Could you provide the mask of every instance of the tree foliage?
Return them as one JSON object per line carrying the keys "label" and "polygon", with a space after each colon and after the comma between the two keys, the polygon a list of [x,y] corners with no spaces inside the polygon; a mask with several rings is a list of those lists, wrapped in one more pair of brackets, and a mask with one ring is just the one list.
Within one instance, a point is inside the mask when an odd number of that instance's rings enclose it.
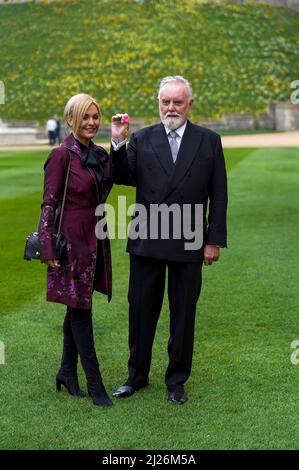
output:
{"label": "tree foliage", "polygon": [[72,94],[84,91],[95,96],[101,104],[104,120],[109,121],[111,115],[117,111],[127,112],[132,116],[142,116],[149,120],[157,119],[156,89],[162,76],[177,74],[187,76],[193,87],[195,98],[192,118],[217,117],[223,112],[247,112],[257,114],[265,110],[269,101],[289,100],[291,82],[299,77],[298,48],[299,14],[281,7],[259,4],[202,3],[195,0],[168,0],[137,2],[133,0],[95,1],[70,1],[66,2],[8,5],[0,6],[0,42],[1,46],[0,79],[5,83],[6,105],[0,108],[1,117],[8,119],[36,119],[43,121],[50,114],[56,112],[61,113],[65,103]]}

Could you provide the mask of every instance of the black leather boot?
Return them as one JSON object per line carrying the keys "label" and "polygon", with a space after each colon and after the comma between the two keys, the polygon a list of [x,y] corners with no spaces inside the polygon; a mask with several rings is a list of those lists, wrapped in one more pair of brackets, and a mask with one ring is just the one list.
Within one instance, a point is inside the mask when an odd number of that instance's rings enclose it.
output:
{"label": "black leather boot", "polygon": [[83,369],[85,373],[87,381],[88,392],[91,397],[94,404],[98,406],[112,406],[112,402],[107,393],[104,386],[101,375],[94,345],[93,331],[92,318],[92,314],[91,310],[77,309],[72,309],[70,320],[73,337],[79,354]]}
{"label": "black leather boot", "polygon": [[88,393],[91,398],[92,398],[93,404],[99,406],[108,407],[113,406],[113,404],[108,395],[104,386],[103,381],[102,383],[95,386],[89,385],[88,386]]}
{"label": "black leather boot", "polygon": [[78,352],[73,337],[71,327],[69,307],[68,306],[63,326],[63,349],[60,369],[56,377],[56,390],[61,392],[61,385],[64,385],[70,394],[74,396],[84,397],[88,395],[81,390],[79,386],[77,372]]}
{"label": "black leather boot", "polygon": [[65,385],[64,386],[72,396],[85,397],[88,395],[86,393],[81,390],[80,390],[77,376],[64,376],[59,372],[56,377],[56,391],[61,391],[61,385]]}

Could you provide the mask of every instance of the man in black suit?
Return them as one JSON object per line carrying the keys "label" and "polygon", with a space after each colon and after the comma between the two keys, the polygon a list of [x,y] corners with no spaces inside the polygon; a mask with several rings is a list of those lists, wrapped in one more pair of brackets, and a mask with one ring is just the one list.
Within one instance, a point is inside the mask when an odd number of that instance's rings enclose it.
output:
{"label": "man in black suit", "polygon": [[[168,344],[169,363],[165,376],[169,402],[182,405],[188,400],[183,387],[191,373],[196,305],[201,289],[201,264],[210,265],[219,258],[220,247],[226,247],[226,225],[227,189],[225,165],[220,136],[210,130],[191,123],[187,118],[193,102],[192,89],[188,81],[181,76],[165,77],[161,82],[158,97],[161,123],[145,128],[133,133],[127,148],[125,138],[128,131],[127,115],[119,114],[112,117],[112,137],[111,160],[112,176],[116,183],[136,186],[136,209],[132,224],[127,247],[130,257],[129,305],[129,341],[130,355],[128,365],[129,375],[127,381],[114,393],[113,397],[126,398],[147,385],[151,361],[152,346],[164,295],[166,272],[168,268],[168,293],[170,313],[170,336]],[[152,217],[151,208],[157,216],[157,208],[161,208],[160,219]],[[187,230],[178,231],[187,220],[189,225]],[[182,213],[188,204],[188,218]],[[202,243],[198,243],[198,234],[202,234]],[[190,241],[190,232],[194,236],[193,245]]]}

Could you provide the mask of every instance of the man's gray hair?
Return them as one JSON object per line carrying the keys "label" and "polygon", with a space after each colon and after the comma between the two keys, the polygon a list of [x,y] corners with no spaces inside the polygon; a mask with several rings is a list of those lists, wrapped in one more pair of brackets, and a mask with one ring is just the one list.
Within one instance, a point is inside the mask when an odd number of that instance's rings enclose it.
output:
{"label": "man's gray hair", "polygon": [[158,93],[158,98],[160,98],[160,94],[162,87],[166,85],[167,83],[172,82],[174,81],[183,83],[185,86],[187,90],[190,100],[193,100],[193,94],[191,85],[189,81],[182,76],[176,75],[178,76],[168,76],[163,78],[160,83]]}

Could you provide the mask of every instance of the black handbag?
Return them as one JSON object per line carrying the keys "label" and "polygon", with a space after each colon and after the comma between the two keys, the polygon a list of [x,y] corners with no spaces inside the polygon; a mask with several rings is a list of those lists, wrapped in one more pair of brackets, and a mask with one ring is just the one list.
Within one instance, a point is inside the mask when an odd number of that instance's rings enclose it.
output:
{"label": "black handbag", "polygon": [[39,236],[38,232],[33,232],[28,235],[28,236],[26,240],[25,247],[24,255],[24,259],[30,261],[28,260],[35,259],[40,259],[40,243]]}
{"label": "black handbag", "polygon": [[[29,234],[26,240],[25,246],[24,257],[25,260],[29,261],[33,259],[40,259],[41,247],[39,236],[38,232],[33,232]],[[54,235],[55,239],[55,259],[62,260],[64,257],[66,250],[66,241],[63,235],[60,233]]]}
{"label": "black handbag", "polygon": [[[54,243],[55,259],[62,261],[66,252],[66,241],[62,233],[60,233],[63,214],[68,183],[70,170],[71,160],[71,155],[70,157],[65,184],[63,198],[61,207],[59,225],[57,234],[54,235]],[[28,261],[35,259],[40,260],[41,249],[41,245],[38,232],[34,231],[29,234],[26,240],[24,254],[24,259]]]}

